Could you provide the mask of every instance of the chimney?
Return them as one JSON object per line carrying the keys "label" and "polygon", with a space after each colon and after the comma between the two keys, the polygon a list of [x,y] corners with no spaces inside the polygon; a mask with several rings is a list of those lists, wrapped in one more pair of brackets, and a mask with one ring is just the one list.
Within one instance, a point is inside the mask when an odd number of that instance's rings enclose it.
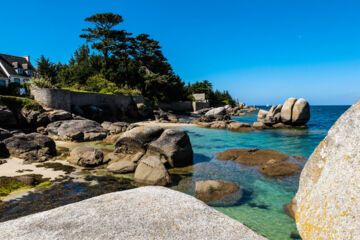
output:
{"label": "chimney", "polygon": [[25,56],[22,58],[24,58],[28,61],[26,62],[30,62],[30,56]]}

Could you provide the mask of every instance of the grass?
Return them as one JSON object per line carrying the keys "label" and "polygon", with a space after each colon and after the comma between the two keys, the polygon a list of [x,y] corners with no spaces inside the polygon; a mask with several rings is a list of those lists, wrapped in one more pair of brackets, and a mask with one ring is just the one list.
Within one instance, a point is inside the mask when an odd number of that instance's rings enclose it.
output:
{"label": "grass", "polygon": [[25,184],[18,180],[14,178],[10,177],[1,177],[0,180],[0,196],[6,196],[12,192],[17,190],[24,189],[28,189],[33,187],[31,186],[25,185]]}
{"label": "grass", "polygon": [[43,182],[35,186],[37,188],[46,188],[50,187],[53,183],[54,182],[46,181],[44,182]]}
{"label": "grass", "polygon": [[10,108],[12,108],[9,106],[17,106],[22,108],[23,107],[27,109],[39,110],[43,109],[42,108],[39,103],[29,98],[19,97],[14,96],[0,95],[0,103],[3,104],[4,104]]}

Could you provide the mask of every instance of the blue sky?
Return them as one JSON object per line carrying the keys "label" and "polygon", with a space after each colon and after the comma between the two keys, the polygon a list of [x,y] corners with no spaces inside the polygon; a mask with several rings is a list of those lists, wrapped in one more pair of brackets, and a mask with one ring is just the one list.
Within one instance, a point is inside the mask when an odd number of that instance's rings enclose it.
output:
{"label": "blue sky", "polygon": [[78,36],[87,25],[83,20],[94,13],[113,12],[122,15],[124,19],[123,28],[135,34],[147,33],[160,42],[163,47],[163,51],[176,72],[186,82],[193,82],[206,79],[212,82],[215,88],[221,90],[228,89],[233,96],[249,104],[274,104],[281,103],[288,97],[305,97],[312,104],[352,104],[360,95],[360,1],[302,0],[224,0],[220,1],[202,0],[105,0],[97,1],[93,0],[29,1],[17,0],[15,5],[13,1],[2,1],[0,52],[17,55],[30,55],[33,61],[42,54],[54,61],[67,62],[74,50],[84,42]]}

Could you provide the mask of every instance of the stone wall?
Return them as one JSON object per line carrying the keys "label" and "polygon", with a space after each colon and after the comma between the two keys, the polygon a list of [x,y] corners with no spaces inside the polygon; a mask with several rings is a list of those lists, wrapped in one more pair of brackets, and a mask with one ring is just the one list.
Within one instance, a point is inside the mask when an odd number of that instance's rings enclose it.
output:
{"label": "stone wall", "polygon": [[209,108],[210,107],[210,103],[208,102],[192,102],[192,107],[194,112],[198,111],[205,108]]}
{"label": "stone wall", "polygon": [[117,95],[94,93],[76,92],[67,90],[59,89],[52,89],[40,88],[33,86],[31,88],[31,95],[35,101],[39,102],[42,106],[47,107],[58,109],[62,109],[67,111],[71,111],[79,107],[91,105],[96,107],[110,109],[110,110],[114,116],[118,116],[136,108],[135,103],[142,102],[144,101],[142,96],[133,96]]}
{"label": "stone wall", "polygon": [[167,111],[171,110],[175,112],[179,112],[181,113],[185,112],[189,112],[193,111],[192,102],[190,101],[176,101],[178,102],[173,102],[169,104],[170,103],[159,103],[159,108],[160,108],[165,111]]}

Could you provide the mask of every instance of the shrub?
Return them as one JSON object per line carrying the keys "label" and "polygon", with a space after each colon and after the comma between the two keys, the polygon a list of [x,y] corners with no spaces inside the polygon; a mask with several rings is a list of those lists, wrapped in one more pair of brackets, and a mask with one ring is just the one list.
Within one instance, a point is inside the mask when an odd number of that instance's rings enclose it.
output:
{"label": "shrub", "polygon": [[11,109],[17,108],[19,109],[23,108],[37,110],[41,110],[42,108],[37,102],[31,99],[27,98],[11,96],[8,96],[0,95],[0,101],[1,103],[6,105],[7,106]]}
{"label": "shrub", "polygon": [[33,85],[34,85],[40,88],[55,88],[55,86],[51,83],[51,79],[47,77],[39,76],[35,76],[35,77],[31,79],[30,84]]}

